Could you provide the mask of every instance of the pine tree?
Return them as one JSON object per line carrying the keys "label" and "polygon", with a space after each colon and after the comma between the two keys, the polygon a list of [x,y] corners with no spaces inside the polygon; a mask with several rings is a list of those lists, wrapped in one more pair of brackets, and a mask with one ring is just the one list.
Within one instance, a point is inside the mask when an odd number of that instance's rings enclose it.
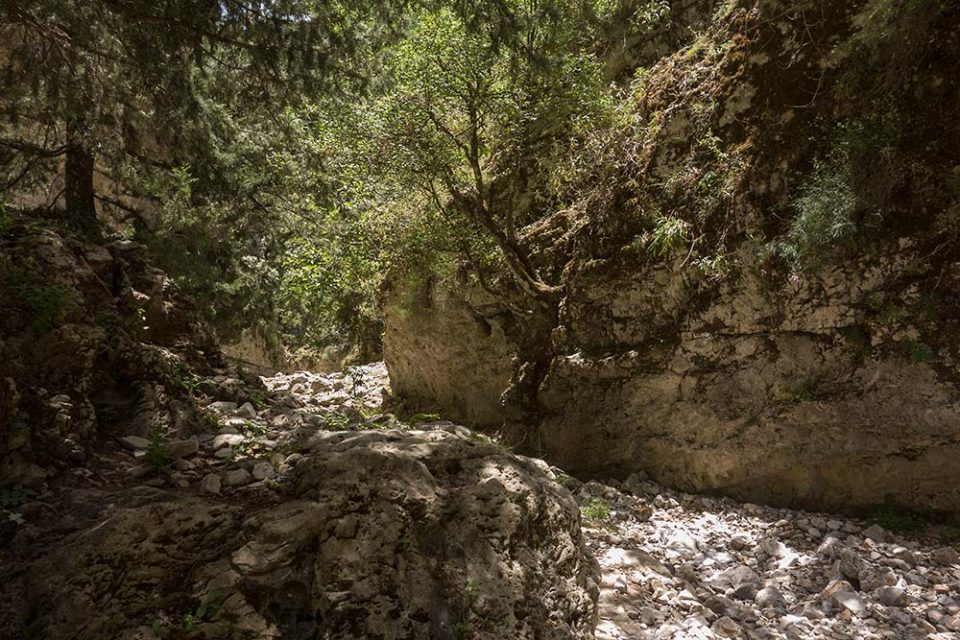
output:
{"label": "pine tree", "polygon": [[[191,160],[195,165],[214,161],[223,140],[218,140],[217,122],[203,122],[225,104],[267,114],[330,86],[336,68],[344,78],[357,42],[389,26],[392,3],[319,3],[306,0],[4,0],[0,6],[0,91],[3,110],[0,137],[4,193],[23,188],[47,171],[62,171],[67,213],[77,226],[93,233],[98,229],[97,203],[124,204],[95,189],[95,174],[104,173],[115,179],[119,167],[133,161],[143,170],[159,167],[169,169]],[[212,166],[205,177],[217,174]]]}

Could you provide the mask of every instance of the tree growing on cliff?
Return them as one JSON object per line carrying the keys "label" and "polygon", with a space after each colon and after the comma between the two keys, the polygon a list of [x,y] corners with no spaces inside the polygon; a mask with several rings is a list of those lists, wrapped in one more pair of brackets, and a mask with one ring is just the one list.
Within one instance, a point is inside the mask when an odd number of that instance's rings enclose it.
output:
{"label": "tree growing on cliff", "polygon": [[422,12],[405,38],[387,51],[384,60],[384,88],[363,106],[357,141],[371,181],[385,181],[395,193],[415,193],[450,226],[468,224],[493,239],[518,286],[535,299],[554,299],[560,291],[537,270],[518,230],[536,206],[533,176],[550,161],[550,154],[579,121],[589,120],[600,113],[604,94],[596,59],[586,51],[583,26],[593,19],[591,2],[514,0],[462,10],[443,7]]}

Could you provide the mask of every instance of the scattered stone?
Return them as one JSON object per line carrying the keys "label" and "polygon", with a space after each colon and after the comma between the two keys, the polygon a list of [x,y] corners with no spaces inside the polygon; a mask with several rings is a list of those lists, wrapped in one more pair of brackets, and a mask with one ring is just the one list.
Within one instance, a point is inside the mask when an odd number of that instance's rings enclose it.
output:
{"label": "scattered stone", "polygon": [[956,614],[949,617],[943,624],[947,629],[948,631],[955,632],[960,632],[960,614]]}
{"label": "scattered stone", "polygon": [[214,473],[209,473],[200,482],[200,488],[203,492],[213,494],[219,494],[221,490],[221,484],[222,484],[220,476]]}
{"label": "scattered stone", "polygon": [[120,442],[127,448],[133,450],[147,450],[150,446],[150,441],[146,438],[134,435],[131,435],[120,438]]}
{"label": "scattered stone", "polygon": [[253,419],[257,418],[257,412],[254,406],[249,402],[242,404],[236,411],[236,414],[242,418]]}
{"label": "scattered stone", "polygon": [[845,591],[853,591],[853,587],[849,582],[842,580],[833,580],[819,593],[817,600],[820,602],[828,602],[837,593]]}
{"label": "scattered stone", "polygon": [[224,483],[229,486],[242,486],[251,483],[253,479],[252,475],[245,469],[236,469],[226,473],[223,479]]}
{"label": "scattered stone", "polygon": [[234,413],[237,409],[237,403],[226,401],[218,401],[210,404],[207,408],[212,411],[222,414],[229,414]]}
{"label": "scattered stone", "polygon": [[733,638],[738,636],[741,630],[739,625],[729,617],[725,616],[716,620],[710,628],[715,633],[721,636]]}
{"label": "scattered stone", "polygon": [[875,595],[878,601],[885,606],[892,607],[905,607],[909,602],[909,598],[904,589],[893,586],[885,586],[876,590]]}
{"label": "scattered stone", "polygon": [[232,458],[234,454],[232,447],[227,446],[216,450],[214,454],[214,457],[220,460],[224,460]]}
{"label": "scattered stone", "polygon": [[942,547],[934,550],[931,554],[931,558],[938,563],[945,566],[950,566],[960,564],[960,554],[952,547]]}
{"label": "scattered stone", "polygon": [[897,575],[887,569],[865,568],[859,572],[858,578],[861,591],[867,592],[874,591],[884,586],[894,586],[897,582]]}
{"label": "scattered stone", "polygon": [[144,463],[131,467],[128,471],[129,475],[134,478],[141,478],[149,475],[155,473],[156,469],[153,465]]}
{"label": "scattered stone", "polygon": [[180,488],[185,488],[189,487],[190,483],[188,479],[181,473],[173,473],[170,477],[170,482],[176,486]]}
{"label": "scattered stone", "polygon": [[768,586],[757,592],[755,599],[757,605],[763,608],[778,609],[783,609],[787,606],[784,598],[780,591],[773,587]]}
{"label": "scattered stone", "polygon": [[194,439],[189,439],[185,440],[174,440],[168,444],[168,451],[170,456],[175,459],[190,457],[196,455],[199,451],[200,446],[198,441]]}
{"label": "scattered stone", "polygon": [[754,570],[744,565],[740,565],[726,570],[715,577],[711,582],[716,587],[729,590],[737,590],[743,587],[752,587],[755,595],[761,586],[761,579]]}
{"label": "scattered stone", "polygon": [[225,447],[238,445],[245,441],[245,436],[238,434],[223,433],[216,436],[213,441],[213,449],[219,449]]}
{"label": "scattered stone", "polygon": [[683,556],[690,557],[698,554],[698,548],[696,540],[686,530],[677,530],[667,542],[667,547],[675,551]]}
{"label": "scattered stone", "polygon": [[884,529],[878,525],[873,525],[862,531],[863,537],[879,542],[883,542],[887,539],[888,535],[885,529]]}
{"label": "scattered stone", "polygon": [[255,480],[261,481],[265,479],[273,478],[276,474],[275,470],[270,462],[260,461],[253,466],[252,475]]}
{"label": "scattered stone", "polygon": [[866,610],[866,606],[857,593],[850,591],[839,591],[833,595],[833,601],[854,615],[861,617]]}
{"label": "scattered stone", "polygon": [[866,568],[865,562],[856,551],[848,548],[844,548],[840,552],[839,572],[845,578],[851,581],[859,581],[860,572]]}

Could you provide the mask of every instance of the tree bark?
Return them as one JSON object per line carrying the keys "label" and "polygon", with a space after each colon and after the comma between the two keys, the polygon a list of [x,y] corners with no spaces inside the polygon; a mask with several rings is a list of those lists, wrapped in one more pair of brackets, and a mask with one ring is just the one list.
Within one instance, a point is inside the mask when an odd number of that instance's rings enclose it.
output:
{"label": "tree bark", "polygon": [[67,127],[67,145],[65,157],[65,195],[67,214],[77,227],[84,232],[99,237],[100,229],[96,211],[96,201],[94,185],[94,174],[95,160],[94,156],[82,139],[83,125],[73,120]]}

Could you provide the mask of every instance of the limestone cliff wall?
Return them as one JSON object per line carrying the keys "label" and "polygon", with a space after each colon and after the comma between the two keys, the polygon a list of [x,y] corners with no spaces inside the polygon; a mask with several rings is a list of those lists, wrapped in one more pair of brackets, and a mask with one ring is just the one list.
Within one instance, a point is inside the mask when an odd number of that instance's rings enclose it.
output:
{"label": "limestone cliff wall", "polygon": [[385,319],[384,358],[390,372],[393,393],[407,404],[411,410],[440,411],[445,417],[473,425],[499,425],[504,418],[500,397],[511,379],[513,352],[503,326],[504,317],[496,313],[496,305],[489,295],[449,283],[440,286],[428,285],[416,296],[387,295],[383,310]]}
{"label": "limestone cliff wall", "polygon": [[[948,352],[930,353],[920,346],[915,328],[901,327],[889,316],[918,303],[920,291],[909,290],[885,302],[889,314],[876,313],[876,300],[909,262],[911,252],[906,250],[873,266],[856,265],[811,277],[768,283],[751,274],[727,286],[709,302],[699,304],[697,283],[684,281],[682,271],[663,268],[613,279],[589,270],[580,275],[580,296],[566,299],[565,327],[599,349],[554,357],[538,391],[542,412],[536,446],[561,466],[591,473],[628,473],[641,467],[668,484],[696,491],[714,491],[756,501],[846,509],[893,502],[936,510],[957,510],[960,505],[960,399],[956,363]],[[661,282],[662,296],[645,295],[649,282]],[[944,276],[955,288],[960,271],[952,267]],[[943,320],[942,331],[955,331],[954,321]]]}

